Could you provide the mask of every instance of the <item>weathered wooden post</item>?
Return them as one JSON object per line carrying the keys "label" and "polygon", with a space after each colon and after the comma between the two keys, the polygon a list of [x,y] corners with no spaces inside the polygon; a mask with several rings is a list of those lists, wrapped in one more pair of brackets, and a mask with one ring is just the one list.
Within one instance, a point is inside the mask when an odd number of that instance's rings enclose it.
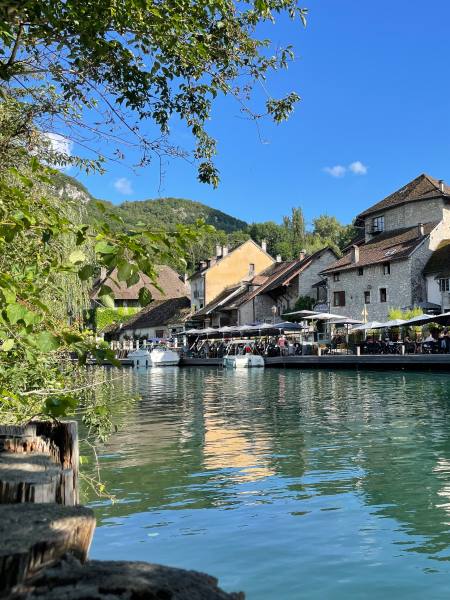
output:
{"label": "weathered wooden post", "polygon": [[0,598],[7,597],[16,600],[39,600],[46,598],[53,600],[85,600],[89,598],[100,600],[121,600],[125,598],[170,598],[174,600],[245,600],[242,593],[225,593],[218,587],[216,579],[206,574],[147,563],[102,561],[86,561],[95,526],[93,511],[78,504],[78,438],[76,422],[47,422],[35,421],[23,426],[0,426]]}

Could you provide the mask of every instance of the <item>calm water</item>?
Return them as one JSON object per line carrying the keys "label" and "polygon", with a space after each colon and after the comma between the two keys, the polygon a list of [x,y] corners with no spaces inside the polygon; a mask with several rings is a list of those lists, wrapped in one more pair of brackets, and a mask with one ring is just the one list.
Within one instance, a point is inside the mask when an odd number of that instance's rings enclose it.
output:
{"label": "calm water", "polygon": [[450,588],[450,376],[443,374],[366,373],[284,370],[236,372],[211,369],[157,368],[139,373],[125,371],[124,382],[111,390],[111,398],[116,401],[126,390],[141,394],[141,399],[114,403],[120,429],[100,451],[103,477],[119,501],[114,505],[89,498],[97,513],[98,525],[91,554],[92,558],[145,560],[205,571],[217,576],[225,590],[245,590],[248,600],[334,599],[448,599]]}

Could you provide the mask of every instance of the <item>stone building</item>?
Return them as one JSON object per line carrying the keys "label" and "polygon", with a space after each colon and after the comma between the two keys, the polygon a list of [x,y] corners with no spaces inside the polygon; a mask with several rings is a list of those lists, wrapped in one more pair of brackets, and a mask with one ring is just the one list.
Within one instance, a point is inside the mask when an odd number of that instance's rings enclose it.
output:
{"label": "stone building", "polygon": [[260,246],[252,240],[247,240],[231,251],[227,247],[218,245],[216,249],[216,256],[200,262],[198,269],[190,278],[191,292],[191,302],[193,313],[202,309],[228,288],[249,280],[275,262],[273,258],[267,253],[265,241]]}
{"label": "stone building", "polygon": [[338,260],[321,272],[327,279],[331,310],[359,320],[366,306],[369,320],[387,321],[390,308],[411,308],[415,306],[426,306],[430,301],[425,267],[444,240],[450,239],[450,188],[441,180],[422,174],[399,190],[356,216],[355,225],[361,228],[364,235]]}
{"label": "stone building", "polygon": [[302,252],[298,259],[290,261],[277,261],[249,280],[227,287],[207,305],[190,317],[200,325],[207,326],[242,325],[257,322],[269,322],[282,320],[282,314],[292,309],[300,296],[307,296],[317,303],[326,303],[326,287],[320,284],[323,278],[319,275],[321,271],[336,260],[337,256],[331,248],[325,248],[308,256]]}

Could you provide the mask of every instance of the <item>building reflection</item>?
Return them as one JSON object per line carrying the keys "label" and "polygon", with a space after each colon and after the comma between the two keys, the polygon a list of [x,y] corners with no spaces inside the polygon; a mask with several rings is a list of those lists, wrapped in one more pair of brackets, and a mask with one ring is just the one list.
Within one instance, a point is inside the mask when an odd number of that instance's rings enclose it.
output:
{"label": "building reflection", "polygon": [[354,497],[378,519],[392,519],[395,541],[403,551],[424,553],[441,560],[447,557],[450,540],[450,413],[447,375],[267,370],[231,371],[186,368],[182,369],[151,369],[137,375],[132,371],[121,393],[140,392],[142,398],[115,410],[121,427],[101,449],[103,477],[109,489],[118,495],[119,502],[111,506],[106,503],[97,509],[100,523],[136,512],[224,507],[232,508],[246,502],[246,493],[259,494],[267,502],[276,502],[281,491],[303,511],[312,497],[330,497],[329,505],[345,507],[346,495]]}

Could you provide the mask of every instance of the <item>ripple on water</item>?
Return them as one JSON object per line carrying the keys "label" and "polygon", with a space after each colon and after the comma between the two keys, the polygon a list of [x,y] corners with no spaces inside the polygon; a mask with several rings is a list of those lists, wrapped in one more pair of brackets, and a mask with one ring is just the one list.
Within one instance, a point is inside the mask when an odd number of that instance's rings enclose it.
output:
{"label": "ripple on water", "polygon": [[[170,368],[124,373],[124,380],[111,389],[115,418],[121,427],[99,451],[105,483],[119,498],[115,505],[89,497],[99,520],[92,550],[92,557],[148,560],[207,571],[219,577],[224,588],[246,590],[248,599],[375,599],[396,596],[399,600],[429,597],[437,600],[448,597],[450,543],[450,376],[444,374],[374,373],[280,370],[238,372],[209,369]],[[130,403],[125,397],[138,394],[141,398]]]}

